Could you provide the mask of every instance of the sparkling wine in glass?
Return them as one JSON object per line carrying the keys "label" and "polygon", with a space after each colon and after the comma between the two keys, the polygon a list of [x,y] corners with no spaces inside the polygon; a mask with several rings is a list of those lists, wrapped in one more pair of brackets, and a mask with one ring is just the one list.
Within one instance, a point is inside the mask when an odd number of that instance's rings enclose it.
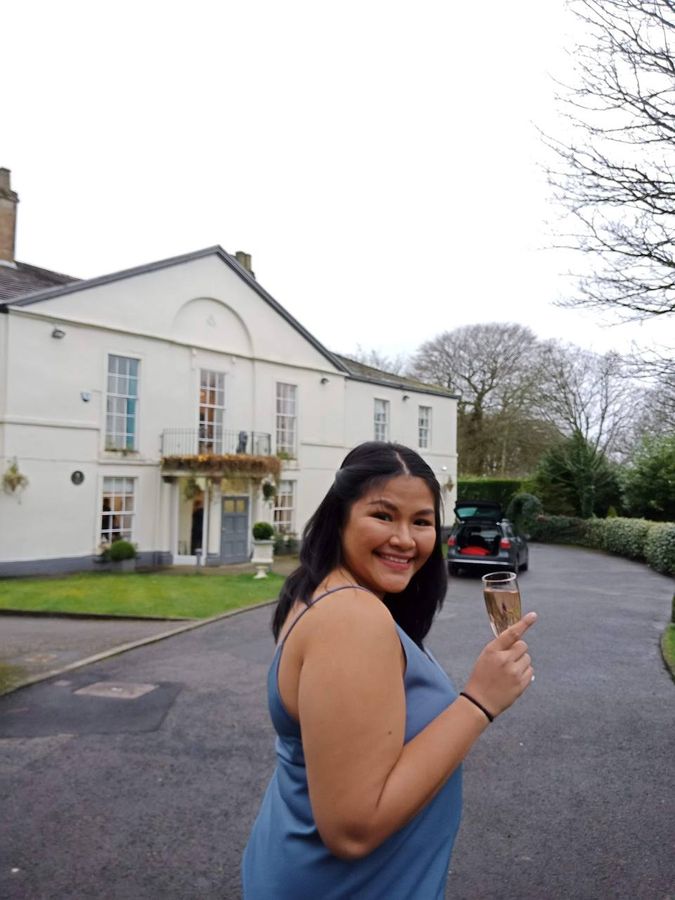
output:
{"label": "sparkling wine in glass", "polygon": [[519,621],[521,617],[521,600],[516,573],[503,571],[487,574],[482,577],[484,597],[488,616],[493,633],[496,637],[509,627]]}

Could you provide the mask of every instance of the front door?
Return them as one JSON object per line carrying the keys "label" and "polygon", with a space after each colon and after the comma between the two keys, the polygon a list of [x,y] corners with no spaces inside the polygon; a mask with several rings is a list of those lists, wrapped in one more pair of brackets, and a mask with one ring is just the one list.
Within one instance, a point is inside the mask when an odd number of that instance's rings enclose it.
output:
{"label": "front door", "polygon": [[248,538],[249,528],[249,500],[245,497],[224,496],[222,500],[223,505],[221,535],[221,564],[237,563],[249,561],[249,542]]}

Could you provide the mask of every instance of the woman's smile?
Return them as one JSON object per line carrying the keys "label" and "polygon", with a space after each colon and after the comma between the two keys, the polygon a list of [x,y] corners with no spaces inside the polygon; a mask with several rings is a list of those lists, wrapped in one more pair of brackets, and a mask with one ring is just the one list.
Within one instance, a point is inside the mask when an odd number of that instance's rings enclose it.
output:
{"label": "woman's smile", "polygon": [[404,571],[412,564],[414,557],[405,557],[397,556],[380,551],[375,551],[375,554],[386,564],[396,569]]}

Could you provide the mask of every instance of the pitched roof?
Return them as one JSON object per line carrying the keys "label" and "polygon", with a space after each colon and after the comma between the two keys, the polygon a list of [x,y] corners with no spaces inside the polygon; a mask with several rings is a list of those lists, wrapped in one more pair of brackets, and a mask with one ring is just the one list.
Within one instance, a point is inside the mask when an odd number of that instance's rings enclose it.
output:
{"label": "pitched roof", "polygon": [[37,267],[25,263],[17,262],[13,265],[0,265],[0,302],[9,300],[39,291],[77,281],[79,280],[70,276]]}
{"label": "pitched roof", "polygon": [[250,272],[220,246],[216,245],[205,249],[101,276],[82,280],[58,273],[17,262],[15,267],[0,266],[0,312],[7,312],[10,308],[27,306],[67,294],[185,263],[211,255],[216,255],[232,269],[260,296],[271,306],[339,371],[356,380],[383,386],[454,398],[455,394],[444,388],[423,383],[414,379],[385,372],[328,350],[270,295],[259,284]]}
{"label": "pitched roof", "polygon": [[285,308],[260,286],[253,275],[218,244],[209,248],[93,278],[81,280],[73,279],[53,273],[48,273],[63,280],[55,285],[43,285],[15,298],[0,299],[0,313],[7,312],[13,307],[23,307],[47,301],[53,298],[132,277],[142,275],[173,266],[181,265],[205,257],[213,255],[217,256],[243,280],[339,371],[346,374],[347,370],[337,357],[326,348],[291,315]]}
{"label": "pitched roof", "polygon": [[409,377],[386,372],[336,353],[333,355],[344,365],[350,376],[356,380],[368,382],[384,386],[453,398],[457,399],[457,395],[445,388],[439,386],[424,383]]}

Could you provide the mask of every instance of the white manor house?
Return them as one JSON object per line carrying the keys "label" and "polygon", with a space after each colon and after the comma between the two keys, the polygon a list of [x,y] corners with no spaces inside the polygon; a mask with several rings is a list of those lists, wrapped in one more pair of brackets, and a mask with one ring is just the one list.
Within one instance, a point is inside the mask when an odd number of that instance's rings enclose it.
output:
{"label": "white manor house", "polygon": [[419,450],[444,486],[445,516],[451,519],[456,478],[456,397],[446,390],[367,367],[329,351],[256,282],[247,253],[229,254],[218,246],[93,279],[77,280],[14,260],[17,195],[11,190],[9,170],[0,171],[0,576],[79,571],[95,568],[103,546],[121,537],[136,545],[141,563],[218,565],[246,561],[251,557],[251,524],[262,519],[273,523],[279,534],[299,535],[349,448],[365,440],[395,440]]}

